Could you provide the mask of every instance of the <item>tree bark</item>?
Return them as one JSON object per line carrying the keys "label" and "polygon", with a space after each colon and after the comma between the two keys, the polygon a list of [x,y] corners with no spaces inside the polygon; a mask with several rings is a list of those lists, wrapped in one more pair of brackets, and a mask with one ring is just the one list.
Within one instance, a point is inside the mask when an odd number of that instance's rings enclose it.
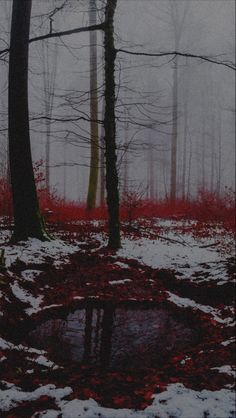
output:
{"label": "tree bark", "polygon": [[176,199],[176,194],[177,172],[177,145],[178,127],[177,123],[178,113],[178,57],[176,57],[174,65],[173,76],[173,101],[172,120],[173,118],[172,125],[172,131],[171,154],[171,174],[170,195],[171,201],[174,203]]}
{"label": "tree bark", "polygon": [[[97,121],[98,117],[98,108],[97,85],[97,31],[91,31],[90,34],[90,115],[91,119],[90,128],[91,153],[90,158],[90,171],[88,191],[87,198],[87,209],[90,210],[94,208],[96,204],[96,199],[98,180],[99,151],[99,142],[98,125]],[[90,0],[90,11],[89,13],[90,25],[96,25],[96,0]]]}
{"label": "tree bark", "polygon": [[115,110],[115,80],[114,76],[115,70],[115,63],[116,53],[114,45],[114,16],[117,0],[107,0],[105,12],[104,46],[105,50],[105,115],[104,119],[106,164],[106,178],[107,200],[109,220],[109,238],[108,247],[112,249],[117,249],[121,246],[120,237],[119,203],[118,177],[116,161],[117,163],[116,148],[116,133]]}
{"label": "tree bark", "polygon": [[28,93],[28,57],[30,20],[32,1],[30,0],[25,1],[13,0],[10,48],[9,65],[9,110],[8,114],[9,132],[9,154],[10,170],[13,200],[14,222],[14,231],[12,239],[16,241],[23,240],[33,237],[44,240],[49,238],[45,231],[43,219],[40,213],[33,172],[29,128]]}

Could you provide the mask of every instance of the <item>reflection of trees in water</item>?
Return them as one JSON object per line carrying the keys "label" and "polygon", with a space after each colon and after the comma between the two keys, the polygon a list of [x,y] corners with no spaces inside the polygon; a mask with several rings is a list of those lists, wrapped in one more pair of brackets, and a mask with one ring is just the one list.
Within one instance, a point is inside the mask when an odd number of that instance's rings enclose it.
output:
{"label": "reflection of trees in water", "polygon": [[103,368],[105,368],[109,367],[111,354],[112,346],[112,335],[115,310],[114,306],[110,305],[110,307],[108,304],[108,306],[104,308],[102,324],[101,342],[100,355],[100,363]]}
{"label": "reflection of trees in water", "polygon": [[93,363],[99,365],[103,368],[114,367],[114,368],[153,367],[170,355],[173,350],[184,348],[195,336],[192,330],[176,319],[167,311],[162,308],[132,309],[128,307],[116,307],[109,302],[100,307],[88,304],[85,309],[81,309],[69,314],[66,320],[57,319],[49,321],[39,327],[33,334],[42,342],[42,346],[57,354],[54,358],[69,359],[87,364]]}
{"label": "reflection of trees in water", "polygon": [[83,361],[86,363],[95,362],[100,364],[103,368],[107,368],[109,366],[112,344],[112,333],[114,318],[115,309],[114,306],[110,305],[105,306],[103,310],[101,309],[93,309],[91,305],[86,308],[85,321],[84,344],[84,348]]}

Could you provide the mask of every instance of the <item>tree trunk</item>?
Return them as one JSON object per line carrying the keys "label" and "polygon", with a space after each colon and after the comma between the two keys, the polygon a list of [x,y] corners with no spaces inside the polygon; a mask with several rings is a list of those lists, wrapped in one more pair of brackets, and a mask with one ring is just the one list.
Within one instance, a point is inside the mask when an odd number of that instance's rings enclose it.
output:
{"label": "tree trunk", "polygon": [[[90,31],[90,115],[91,119],[90,128],[91,153],[90,160],[90,171],[88,191],[87,198],[87,209],[90,210],[94,208],[96,204],[96,199],[98,179],[99,151],[99,144],[98,125],[97,121],[98,117],[98,109],[97,86],[97,31]],[[89,16],[90,20],[89,25],[96,25],[96,0],[90,0],[90,9]]]}
{"label": "tree trunk", "polygon": [[178,128],[177,124],[178,110],[178,58],[176,57],[174,65],[173,78],[173,102],[172,107],[173,105],[172,117],[173,121],[172,122],[172,132],[171,155],[171,176],[170,193],[170,197],[172,202],[175,202],[176,198],[176,193],[177,171],[177,144]]}
{"label": "tree trunk", "polygon": [[47,235],[44,228],[44,223],[40,213],[35,184],[32,163],[30,143],[28,101],[28,43],[30,26],[31,0],[25,1],[14,0],[13,3],[11,33],[9,63],[9,113],[8,117],[9,127],[9,159],[13,199],[14,221],[14,227],[13,240],[18,241],[33,237],[43,240],[48,239]]}
{"label": "tree trunk", "polygon": [[[56,77],[57,63],[57,44],[55,44],[54,49],[51,56],[49,48],[49,42],[50,41],[46,40],[45,46],[43,42],[43,48],[42,55],[44,72],[43,73],[44,92],[45,104],[45,114],[47,118],[45,121],[46,127],[46,134],[45,157],[45,182],[47,198],[48,200],[50,193],[50,169],[51,145],[50,141],[51,129],[51,124],[50,119],[52,115]],[[52,65],[50,68],[50,59],[52,55]]]}
{"label": "tree trunk", "polygon": [[112,344],[112,335],[115,312],[115,307],[109,304],[108,305],[104,307],[104,310],[102,322],[101,344],[100,353],[100,363],[103,369],[107,369],[109,367],[111,358]]}
{"label": "tree trunk", "polygon": [[115,111],[115,81],[114,77],[116,52],[114,46],[114,16],[117,0],[107,0],[105,12],[104,46],[105,50],[105,115],[104,119],[105,139],[106,165],[106,178],[107,200],[109,219],[109,239],[108,246],[112,249],[117,249],[121,246],[120,239],[119,203],[118,176],[116,162],[117,161],[116,150],[116,134]]}
{"label": "tree trunk", "polygon": [[[103,207],[105,206],[105,153],[105,145],[104,138],[105,136],[104,127],[103,124],[101,128],[100,141],[100,206]],[[105,100],[103,100],[102,118],[104,119],[105,111]]]}
{"label": "tree trunk", "polygon": [[222,162],[222,124],[221,113],[221,109],[219,109],[218,112],[218,170],[217,189],[217,194],[218,198],[220,197],[221,193],[221,180]]}
{"label": "tree trunk", "polygon": [[123,189],[123,196],[125,197],[128,191],[128,130],[129,128],[128,121],[125,126],[125,130],[124,134],[125,138],[124,150],[124,154],[123,156],[124,162],[123,167],[124,171],[123,178],[124,176]]}
{"label": "tree trunk", "polygon": [[85,325],[84,344],[84,349],[83,360],[85,363],[89,363],[91,355],[92,337],[92,329],[93,313],[93,309],[91,305],[88,305],[85,310]]}
{"label": "tree trunk", "polygon": [[187,156],[187,141],[188,123],[188,107],[186,98],[185,96],[184,103],[184,135],[183,154],[183,158],[182,177],[182,199],[185,200],[186,194],[185,195],[186,179],[186,170],[187,160],[186,162]]}

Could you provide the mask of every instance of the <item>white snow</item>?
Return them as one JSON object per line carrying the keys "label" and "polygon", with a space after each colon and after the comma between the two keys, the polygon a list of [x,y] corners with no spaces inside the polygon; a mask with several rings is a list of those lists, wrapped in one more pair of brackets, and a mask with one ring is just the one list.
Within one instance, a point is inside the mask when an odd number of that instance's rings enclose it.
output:
{"label": "white snow", "polygon": [[42,271],[33,269],[27,269],[23,271],[22,270],[21,276],[22,276],[24,280],[28,281],[33,282],[36,277],[40,275]]}
{"label": "white snow", "polygon": [[224,346],[226,346],[235,342],[236,341],[236,337],[231,337],[231,338],[227,340],[222,342],[221,344]]}
{"label": "white snow", "polygon": [[122,284],[127,282],[131,282],[133,280],[128,279],[124,279],[122,280],[115,280],[109,281],[109,284],[113,285],[118,284]]}
{"label": "white snow", "polygon": [[[68,261],[68,255],[73,253],[79,250],[79,244],[68,244],[59,239],[53,239],[52,241],[44,242],[34,238],[31,238],[26,241],[21,242],[16,245],[8,245],[10,244],[1,245],[1,248],[5,250],[6,267],[8,268],[18,259],[27,264],[33,263],[34,264],[42,264],[45,260],[49,258],[55,266],[60,266]],[[4,242],[4,237],[1,237],[3,240]]]}
{"label": "white snow", "polygon": [[50,397],[55,399],[56,401],[68,395],[72,392],[72,389],[68,387],[61,389],[57,389],[54,385],[51,384],[37,388],[34,392],[27,392],[21,391],[19,387],[13,386],[6,390],[0,390],[0,410],[7,411],[23,401],[32,401],[37,399],[41,396],[46,395]]}
{"label": "white snow", "polygon": [[38,312],[40,304],[42,303],[43,298],[44,297],[40,295],[37,297],[35,297],[30,293],[18,285],[17,281],[13,281],[15,282],[9,286],[11,287],[13,293],[17,298],[23,302],[27,303],[32,307],[30,307],[24,310],[28,315],[32,315],[34,313]]}
{"label": "white snow", "polygon": [[27,360],[29,360],[38,364],[46,367],[51,368],[54,370],[59,369],[59,366],[55,364],[55,363],[50,360],[48,360],[45,356],[41,354],[41,355],[35,358],[33,358],[27,357]]}
{"label": "white snow", "polygon": [[115,264],[122,268],[129,268],[129,265],[125,263],[118,261],[117,261],[113,264]]}
{"label": "white snow", "polygon": [[68,386],[62,389],[58,389],[53,385],[47,385],[39,388],[32,392],[24,392],[15,386],[13,386],[5,390],[0,390],[0,403],[2,411],[7,411],[21,402],[26,400],[31,401],[37,399],[42,395],[46,395],[54,399],[59,409],[58,411],[52,409],[43,411],[40,413],[36,413],[31,417],[44,418],[55,418],[61,416],[64,418],[154,418],[158,417],[163,418],[206,418],[233,418],[235,409],[234,404],[234,392],[227,389],[222,389],[218,391],[210,391],[206,390],[200,391],[195,391],[187,388],[182,384],[172,384],[168,386],[166,391],[153,396],[153,403],[142,411],[138,411],[126,409],[114,409],[101,407],[97,402],[92,399],[82,401],[77,399],[69,401],[62,399],[73,391]]}
{"label": "white snow", "polygon": [[169,292],[166,293],[169,295],[168,300],[174,303],[178,306],[183,307],[190,307],[194,309],[197,309],[203,312],[211,315],[215,321],[220,322],[218,323],[226,324],[229,326],[234,326],[235,322],[233,318],[221,318],[220,315],[220,311],[208,305],[202,305],[195,302],[195,301],[188,298],[184,298]]}
{"label": "white snow", "polygon": [[0,348],[3,350],[12,350],[23,351],[28,353],[32,353],[42,355],[40,354],[44,354],[47,352],[44,350],[40,350],[22,345],[22,344],[17,345],[17,346],[12,343],[8,341],[7,341],[1,337],[0,338]]}
{"label": "white snow", "polygon": [[[217,242],[212,238],[196,238],[189,233],[185,233],[181,237],[173,232],[169,231],[163,231],[160,238],[155,240],[143,237],[135,240],[125,237],[122,240],[122,248],[117,252],[117,256],[128,259],[135,259],[144,264],[153,268],[163,268],[176,270],[176,275],[184,279],[191,279],[198,282],[210,280],[217,280],[219,285],[225,283],[228,279],[226,264],[226,255],[219,251],[218,246],[210,246]],[[225,234],[224,240],[226,244],[233,240]],[[231,255],[234,256],[234,247],[232,247]]]}
{"label": "white snow", "polygon": [[229,375],[235,378],[236,378],[236,372],[234,368],[233,368],[229,365],[223,365],[225,366],[215,367],[211,369],[214,370],[218,370],[220,374],[221,373],[224,373]]}

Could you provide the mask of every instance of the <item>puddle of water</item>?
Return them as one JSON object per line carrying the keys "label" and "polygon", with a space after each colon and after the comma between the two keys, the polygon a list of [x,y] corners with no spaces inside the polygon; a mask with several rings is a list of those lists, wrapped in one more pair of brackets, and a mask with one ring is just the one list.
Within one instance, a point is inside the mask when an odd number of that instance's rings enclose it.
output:
{"label": "puddle of water", "polygon": [[142,369],[152,367],[157,367],[177,351],[190,347],[198,341],[197,331],[187,326],[164,308],[136,306],[131,308],[119,305],[95,306],[89,304],[87,307],[68,314],[67,319],[54,319],[46,321],[29,334],[30,342],[40,347],[48,350],[53,354],[55,359],[65,361],[75,361],[79,363],[92,364],[105,368],[120,369]]}

